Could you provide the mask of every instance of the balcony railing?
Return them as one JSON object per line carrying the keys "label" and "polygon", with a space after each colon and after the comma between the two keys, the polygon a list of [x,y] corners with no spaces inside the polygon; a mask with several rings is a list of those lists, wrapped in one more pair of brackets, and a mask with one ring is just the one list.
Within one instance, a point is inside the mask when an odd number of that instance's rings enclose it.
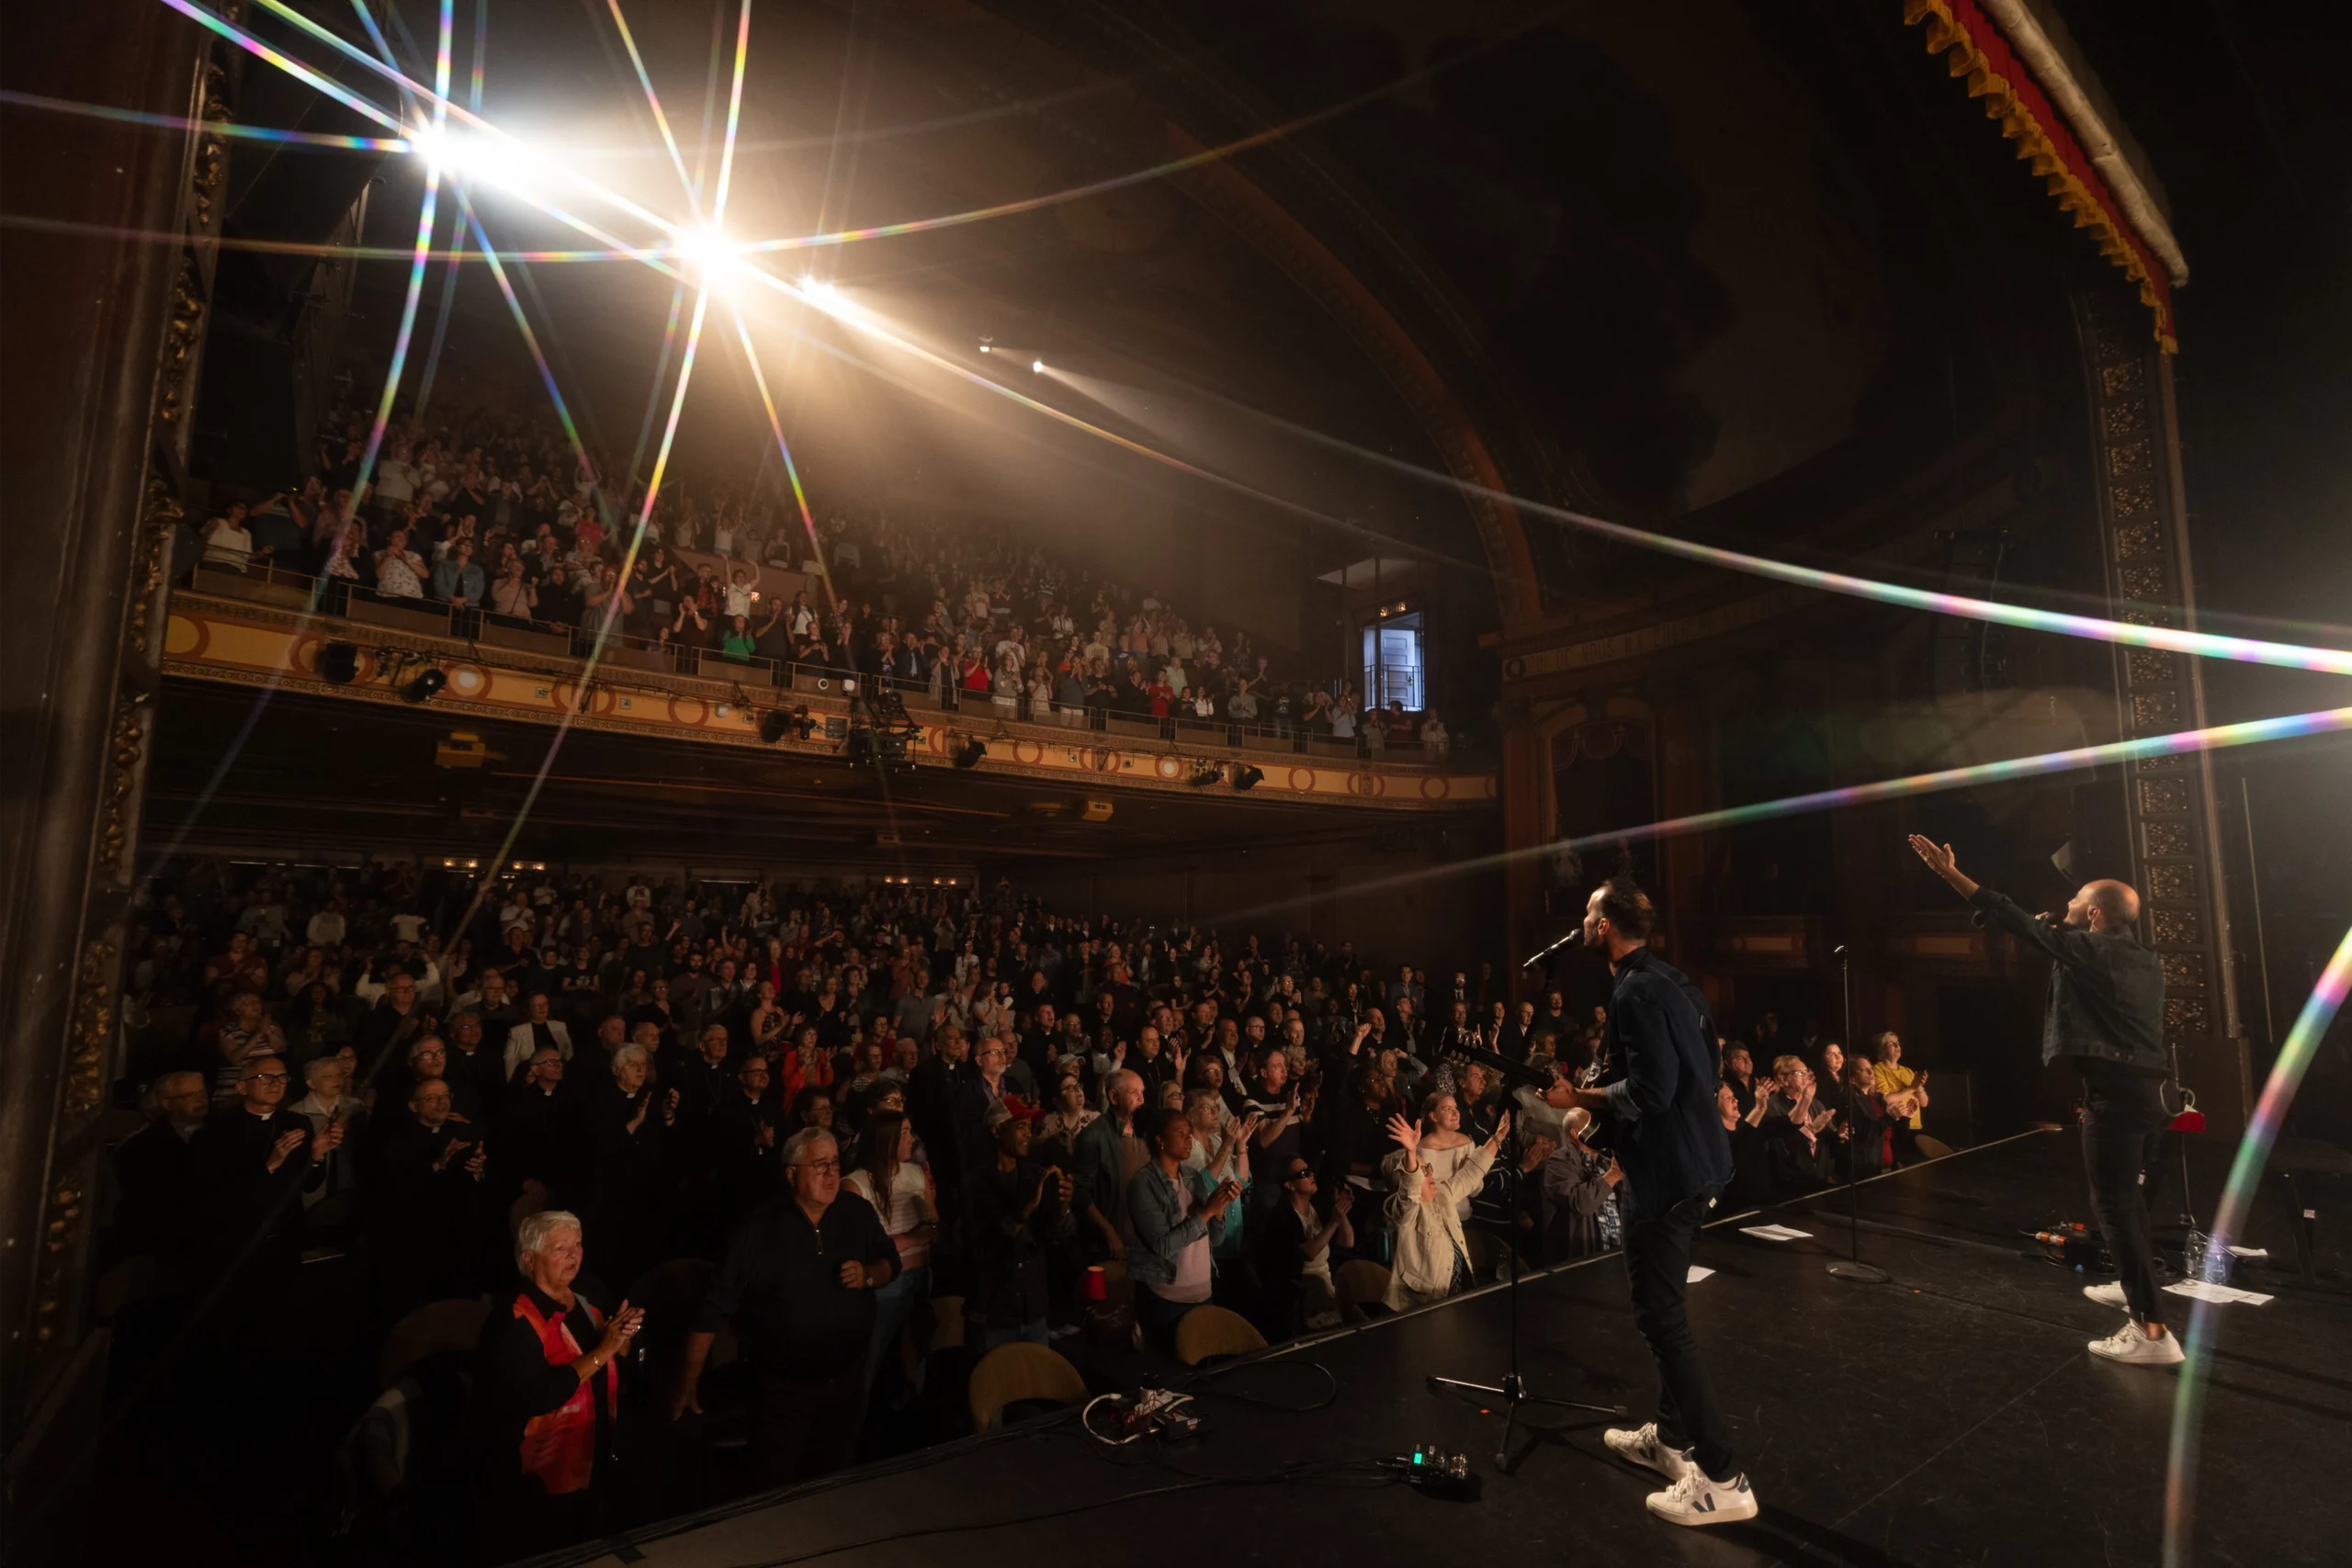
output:
{"label": "balcony railing", "polygon": [[242,571],[202,561],[187,584],[194,592],[292,610],[413,636],[441,637],[568,662],[584,662],[593,655],[601,666],[811,694],[840,694],[845,680],[896,692],[909,710],[955,713],[967,721],[996,719],[1182,750],[1249,751],[1330,761],[1360,761],[1386,767],[1439,769],[1476,763],[1457,747],[1373,746],[1365,736],[1341,739],[1290,722],[1161,717],[1092,705],[1072,709],[1019,695],[1002,695],[875,673],[841,661],[779,660],[757,655],[735,655],[689,643],[609,632],[599,642],[595,628],[520,618],[426,597],[389,596],[345,578],[311,576],[256,562]]}

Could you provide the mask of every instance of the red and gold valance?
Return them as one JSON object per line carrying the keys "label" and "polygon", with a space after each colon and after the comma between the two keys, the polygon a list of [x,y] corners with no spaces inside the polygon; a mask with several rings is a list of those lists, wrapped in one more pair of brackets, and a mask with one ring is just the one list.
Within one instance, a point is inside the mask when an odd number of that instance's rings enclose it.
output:
{"label": "red and gold valance", "polygon": [[1945,56],[1952,77],[1966,79],[1970,96],[1984,98],[1987,117],[2000,121],[2004,136],[2017,143],[2017,157],[2028,161],[2077,227],[2091,230],[2102,254],[2137,283],[2141,299],[2153,311],[2154,337],[2165,353],[2177,352],[2169,280],[2120,209],[2111,191],[2029,72],[1973,0],[1905,0],[1905,24],[1923,26],[1927,49]]}

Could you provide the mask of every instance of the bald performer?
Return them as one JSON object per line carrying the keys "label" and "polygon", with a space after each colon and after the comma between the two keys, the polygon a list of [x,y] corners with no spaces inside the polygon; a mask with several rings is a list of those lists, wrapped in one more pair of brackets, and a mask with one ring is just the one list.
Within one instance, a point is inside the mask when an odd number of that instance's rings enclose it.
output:
{"label": "bald performer", "polygon": [[2170,1069],[2162,1033],[2163,979],[2158,957],[2137,938],[2138,894],[2127,885],[2114,880],[2091,881],[2077,890],[2060,920],[2029,915],[2006,896],[1980,886],[1958,869],[1952,849],[1915,834],[1908,840],[1917,855],[1977,909],[1977,920],[2007,931],[2053,960],[2041,1046],[2045,1065],[2067,1057],[2083,1078],[2082,1140],[2094,1213],[2120,1274],[2118,1282],[2083,1288],[2092,1301],[2126,1310],[2130,1320],[2110,1337],[2089,1342],[2092,1352],[2130,1364],[2170,1365],[2184,1359],[2178,1342],[2165,1329],[2153,1267],[2153,1241],[2141,1177],[2169,1119],[2158,1089]]}

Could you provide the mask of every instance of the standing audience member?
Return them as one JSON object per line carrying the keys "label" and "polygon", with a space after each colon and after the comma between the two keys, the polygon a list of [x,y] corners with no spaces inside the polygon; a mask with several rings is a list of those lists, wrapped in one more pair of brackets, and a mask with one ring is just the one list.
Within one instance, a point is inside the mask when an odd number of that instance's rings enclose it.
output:
{"label": "standing audience member", "polygon": [[624,1302],[608,1312],[594,1299],[605,1294],[594,1277],[581,1274],[584,1253],[581,1221],[569,1212],[548,1210],[526,1217],[517,1228],[514,1255],[519,1277],[512,1295],[497,1299],[484,1323],[474,1362],[475,1450],[487,1483],[479,1524],[482,1561],[497,1563],[593,1536],[600,1529],[599,1507],[608,1491],[620,1405],[619,1363],[642,1324],[642,1313]]}
{"label": "standing audience member", "polygon": [[864,1416],[866,1363],[876,1318],[875,1293],[896,1274],[897,1249],[872,1205],[854,1196],[842,1202],[840,1151],[830,1133],[807,1128],[790,1137],[782,1152],[788,1190],[753,1210],[738,1231],[686,1341],[685,1362],[670,1413],[673,1421],[688,1409],[697,1411],[700,1375],[718,1329],[733,1323],[754,1378],[752,1457],[756,1485],[763,1489],[786,1485],[839,1469],[853,1458]]}

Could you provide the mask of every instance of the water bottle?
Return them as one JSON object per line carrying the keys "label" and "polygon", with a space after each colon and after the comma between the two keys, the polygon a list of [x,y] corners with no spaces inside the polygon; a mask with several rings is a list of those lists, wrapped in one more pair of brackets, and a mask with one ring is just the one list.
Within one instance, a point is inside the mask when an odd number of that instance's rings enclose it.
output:
{"label": "water bottle", "polygon": [[2183,1245],[2183,1280],[2193,1280],[2207,1279],[2209,1243],[2207,1235],[2199,1230],[2190,1229],[2186,1234]]}

